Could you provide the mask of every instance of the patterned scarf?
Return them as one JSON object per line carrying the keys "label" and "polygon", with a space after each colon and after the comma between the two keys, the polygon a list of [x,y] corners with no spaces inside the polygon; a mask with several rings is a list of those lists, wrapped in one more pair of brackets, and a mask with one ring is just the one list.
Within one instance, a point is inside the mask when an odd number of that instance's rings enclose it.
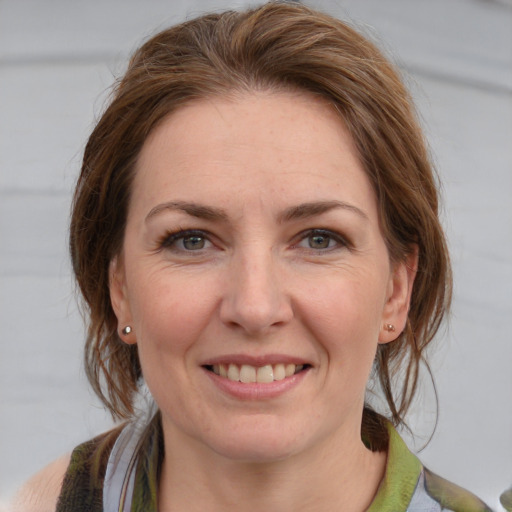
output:
{"label": "patterned scarf", "polygon": [[[388,457],[385,476],[371,505],[367,512],[438,512],[442,511],[465,512],[492,512],[490,508],[471,493],[441,478],[424,468],[415,455],[411,453],[394,428],[388,423],[389,438]],[[68,470],[66,474],[56,512],[103,512],[103,484],[109,456],[115,442],[124,425],[78,447],[74,450]],[[158,486],[164,453],[164,447],[160,413],[157,414],[145,431],[141,439],[131,506],[131,512],[157,512]]]}

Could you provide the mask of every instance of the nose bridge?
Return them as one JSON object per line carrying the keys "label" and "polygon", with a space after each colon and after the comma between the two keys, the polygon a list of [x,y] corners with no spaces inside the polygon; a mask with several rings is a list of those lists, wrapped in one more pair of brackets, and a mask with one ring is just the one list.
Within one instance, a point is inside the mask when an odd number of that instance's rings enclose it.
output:
{"label": "nose bridge", "polygon": [[292,314],[291,304],[282,284],[278,259],[270,247],[254,247],[249,245],[244,250],[240,250],[233,260],[228,278],[229,281],[221,310],[221,315],[224,322],[233,325],[237,325],[250,334],[265,332],[270,327],[285,323],[291,318]]}

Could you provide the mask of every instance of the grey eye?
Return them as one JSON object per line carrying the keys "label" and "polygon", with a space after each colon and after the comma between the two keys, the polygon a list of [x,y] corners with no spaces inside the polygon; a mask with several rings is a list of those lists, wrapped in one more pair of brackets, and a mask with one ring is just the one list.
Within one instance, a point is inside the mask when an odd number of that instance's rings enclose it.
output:
{"label": "grey eye", "polygon": [[308,249],[315,251],[320,251],[333,250],[337,248],[342,248],[350,246],[343,237],[337,233],[329,230],[318,229],[314,229],[303,233],[297,247]]}
{"label": "grey eye", "polygon": [[313,233],[307,237],[309,247],[313,249],[326,249],[331,247],[335,242],[330,234],[326,233],[321,233],[315,232],[317,233]]}
{"label": "grey eye", "polygon": [[204,248],[205,246],[205,238],[197,235],[189,235],[191,236],[187,236],[183,237],[182,242],[184,248],[188,250],[199,250]]}

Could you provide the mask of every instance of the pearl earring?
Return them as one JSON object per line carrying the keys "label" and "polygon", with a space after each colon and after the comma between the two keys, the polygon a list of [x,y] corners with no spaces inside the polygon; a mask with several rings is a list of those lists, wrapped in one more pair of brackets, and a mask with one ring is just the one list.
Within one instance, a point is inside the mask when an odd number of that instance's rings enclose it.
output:
{"label": "pearl earring", "polygon": [[130,334],[132,331],[132,330],[131,326],[125,326],[122,330],[122,334],[126,336]]}
{"label": "pearl earring", "polygon": [[385,324],[385,330],[389,332],[394,332],[395,330],[395,326],[392,324]]}

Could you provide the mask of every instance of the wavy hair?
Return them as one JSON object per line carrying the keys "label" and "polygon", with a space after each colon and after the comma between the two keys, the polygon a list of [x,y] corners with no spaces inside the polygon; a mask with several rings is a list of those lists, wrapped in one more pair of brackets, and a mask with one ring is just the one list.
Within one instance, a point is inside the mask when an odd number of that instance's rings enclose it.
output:
{"label": "wavy hair", "polygon": [[[205,15],[165,30],[152,37],[135,52],[124,75],[115,85],[110,102],[88,140],[74,197],[70,233],[70,246],[73,269],[84,300],[88,321],[85,349],[87,375],[93,388],[114,417],[127,418],[133,414],[133,401],[141,371],[137,347],[122,343],[117,332],[117,320],[110,303],[109,288],[109,263],[121,252],[136,159],[149,133],[167,116],[182,106],[197,99],[253,90],[301,90],[322,97],[335,107],[355,142],[361,161],[374,189],[380,211],[381,227],[392,261],[403,261],[416,246],[419,258],[406,329],[393,343],[379,345],[374,365],[374,376],[379,382],[389,408],[387,415],[395,425],[402,423],[417,389],[419,367],[426,348],[436,334],[451,299],[451,271],[444,234],[439,220],[437,182],[410,97],[396,69],[372,43],[344,22],[296,3],[272,2],[248,11]],[[376,416],[365,409],[362,427],[369,429],[375,424]]]}

